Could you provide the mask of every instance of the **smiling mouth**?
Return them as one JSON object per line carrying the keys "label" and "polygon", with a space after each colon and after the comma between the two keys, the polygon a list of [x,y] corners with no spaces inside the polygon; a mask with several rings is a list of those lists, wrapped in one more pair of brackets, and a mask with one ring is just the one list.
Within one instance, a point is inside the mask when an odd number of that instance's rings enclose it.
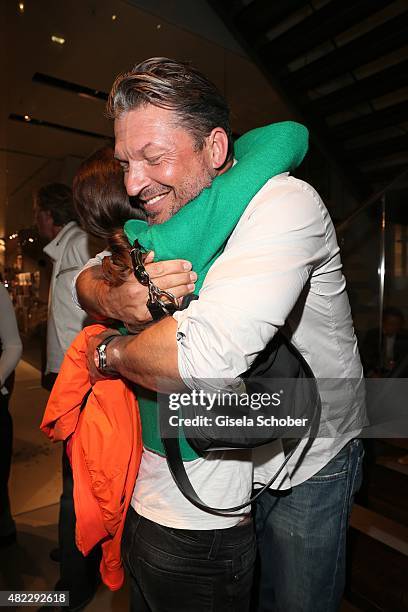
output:
{"label": "smiling mouth", "polygon": [[158,204],[161,200],[167,196],[169,192],[165,192],[165,193],[160,194],[153,197],[149,199],[140,201],[143,208],[148,208],[153,207]]}

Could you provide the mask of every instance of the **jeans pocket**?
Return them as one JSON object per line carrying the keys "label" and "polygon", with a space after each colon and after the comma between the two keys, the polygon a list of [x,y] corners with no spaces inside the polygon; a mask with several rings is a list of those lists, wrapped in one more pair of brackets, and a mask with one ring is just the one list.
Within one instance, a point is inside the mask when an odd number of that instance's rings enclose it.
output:
{"label": "jeans pocket", "polygon": [[131,505],[128,510],[124,525],[121,542],[121,554],[123,562],[126,568],[130,573],[134,573],[134,569],[132,568],[131,557],[131,553],[134,548],[134,543],[138,526],[140,521],[140,516],[136,514]]}
{"label": "jeans pocket", "polygon": [[143,594],[151,609],[163,612],[175,610],[182,612],[197,610],[201,612],[213,612],[214,588],[214,582],[211,576],[202,575],[192,567],[187,559],[184,568],[179,565],[176,569],[167,563],[163,565],[161,561],[153,564],[140,557],[138,561],[139,571],[138,579],[139,579]]}
{"label": "jeans pocket", "polygon": [[166,532],[167,535],[171,535],[172,539],[177,540],[182,543],[195,545],[196,544],[200,545],[200,541],[198,536],[196,535],[194,530],[190,531],[159,526],[159,528]]}
{"label": "jeans pocket", "polygon": [[247,548],[247,549],[239,553],[233,560],[232,570],[233,572],[233,577],[235,581],[241,580],[247,573],[253,571],[256,559],[257,553],[257,544],[255,534],[254,536]]}
{"label": "jeans pocket", "polygon": [[349,467],[350,455],[350,449],[348,444],[318,472],[307,481],[310,482],[325,482],[333,480],[339,480],[347,477]]}
{"label": "jeans pocket", "polygon": [[361,486],[363,478],[363,461],[365,452],[364,447],[360,439],[356,439],[352,441],[354,446],[353,450],[356,456],[354,458],[354,463],[355,463],[352,477],[351,488],[351,492],[352,498],[358,492]]}

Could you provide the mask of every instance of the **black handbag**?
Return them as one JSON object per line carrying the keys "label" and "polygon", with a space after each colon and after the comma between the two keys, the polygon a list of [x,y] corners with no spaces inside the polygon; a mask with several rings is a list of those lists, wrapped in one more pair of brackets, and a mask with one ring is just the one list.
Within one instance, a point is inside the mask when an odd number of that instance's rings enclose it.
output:
{"label": "black handbag", "polygon": [[[170,471],[181,493],[195,506],[212,514],[223,515],[241,510],[253,503],[278,477],[302,440],[307,437],[310,444],[317,433],[320,421],[321,403],[316,380],[310,367],[301,354],[285,337],[282,333],[278,332],[273,339],[258,356],[248,371],[242,377],[245,384],[245,397],[249,402],[263,393],[272,397],[271,391],[279,388],[286,400],[278,405],[260,407],[253,419],[248,416],[248,407],[234,404],[226,406],[222,394],[212,408],[212,419],[210,424],[203,416],[203,407],[192,401],[179,407],[179,411],[186,439],[194,450],[205,457],[207,452],[224,450],[251,449],[268,443],[279,438],[286,438],[291,449],[274,475],[248,502],[232,508],[214,508],[207,505],[197,494],[186,472],[180,450],[178,435],[170,425],[170,416],[175,414],[169,410],[169,404],[161,398],[159,402],[160,433]],[[280,424],[287,414],[290,405],[290,419],[304,424],[289,426]],[[275,424],[267,427],[258,427],[258,418],[274,420]]]}

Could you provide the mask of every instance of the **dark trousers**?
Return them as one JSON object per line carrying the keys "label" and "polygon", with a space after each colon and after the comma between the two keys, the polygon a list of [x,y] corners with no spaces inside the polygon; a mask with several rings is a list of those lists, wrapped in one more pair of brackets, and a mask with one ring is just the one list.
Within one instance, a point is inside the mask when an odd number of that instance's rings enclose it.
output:
{"label": "dark trousers", "polygon": [[165,527],[141,517],[130,506],[126,519],[122,541],[122,556],[130,577],[132,612],[245,612],[249,610],[254,565],[256,554],[256,546],[252,521],[234,528],[214,530],[182,530]]}
{"label": "dark trousers", "polygon": [[74,608],[82,603],[92,598],[100,580],[99,568],[100,556],[100,550],[98,546],[85,558],[75,545],[75,516],[73,496],[73,478],[71,466],[66,451],[66,444],[64,443],[62,459],[63,491],[60,499],[59,526],[59,543],[61,559],[60,566],[60,578],[56,586],[56,590],[68,590],[70,594],[70,608]]}
{"label": "dark trousers", "polygon": [[[70,594],[70,604],[69,609],[74,609],[92,598],[100,581],[99,565],[101,557],[101,550],[98,546],[85,558],[75,545],[75,529],[76,521],[73,494],[73,478],[72,469],[66,451],[66,442],[64,442],[62,456],[62,493],[60,500],[58,531],[60,555],[60,578],[55,586],[55,590],[68,590]],[[57,377],[57,373],[51,372],[46,375],[42,374],[42,386],[51,392]]]}
{"label": "dark trousers", "polygon": [[2,395],[0,392],[0,537],[5,537],[11,535],[15,530],[15,525],[11,515],[8,491],[8,482],[10,473],[12,453],[13,427],[12,418],[8,409],[9,403],[9,395]]}

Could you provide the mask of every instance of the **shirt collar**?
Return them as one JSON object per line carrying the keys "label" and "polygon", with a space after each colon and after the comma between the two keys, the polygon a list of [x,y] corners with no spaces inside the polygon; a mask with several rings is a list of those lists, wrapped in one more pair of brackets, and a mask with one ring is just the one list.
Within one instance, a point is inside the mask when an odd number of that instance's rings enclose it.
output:
{"label": "shirt collar", "polygon": [[71,221],[64,226],[51,242],[46,245],[43,250],[52,260],[57,260],[60,253],[62,249],[64,243],[63,239],[72,228],[77,226],[76,221]]}

